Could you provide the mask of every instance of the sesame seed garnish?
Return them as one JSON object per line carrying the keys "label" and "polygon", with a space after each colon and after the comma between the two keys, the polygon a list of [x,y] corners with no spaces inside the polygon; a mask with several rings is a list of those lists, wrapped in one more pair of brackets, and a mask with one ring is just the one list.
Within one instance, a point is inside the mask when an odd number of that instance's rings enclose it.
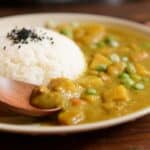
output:
{"label": "sesame seed garnish", "polygon": [[54,41],[51,41],[51,44],[54,44]]}
{"label": "sesame seed garnish", "polygon": [[18,47],[20,50],[21,46],[21,45],[19,45]]}
{"label": "sesame seed garnish", "polygon": [[52,36],[51,38],[50,36],[50,40],[53,40]]}
{"label": "sesame seed garnish", "polygon": [[3,49],[6,50],[6,46],[4,46]]}
{"label": "sesame seed garnish", "polygon": [[[43,40],[46,39],[51,41],[51,44],[54,44],[53,38],[48,36],[45,31],[43,34],[40,34],[42,31],[39,32],[39,34],[35,32],[34,28],[33,30],[24,28],[19,29],[15,28],[11,30],[12,31],[8,33],[6,37],[13,42],[12,43],[12,44],[28,44],[30,42],[38,42]],[[21,48],[21,46],[19,45],[18,48]]]}

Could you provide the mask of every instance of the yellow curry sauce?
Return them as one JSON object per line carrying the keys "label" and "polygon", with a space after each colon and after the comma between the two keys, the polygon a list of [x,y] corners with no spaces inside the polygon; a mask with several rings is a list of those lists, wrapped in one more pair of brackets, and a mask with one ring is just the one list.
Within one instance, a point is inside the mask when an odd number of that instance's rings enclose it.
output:
{"label": "yellow curry sauce", "polygon": [[109,27],[96,23],[67,23],[63,24],[58,24],[57,26],[53,27],[48,24],[48,28],[52,28],[61,33],[67,36],[73,40],[79,45],[85,56],[87,64],[87,68],[85,73],[75,81],[64,78],[58,78],[51,80],[47,87],[42,86],[34,89],[31,98],[31,104],[37,107],[44,108],[50,108],[59,106],[63,109],[53,116],[56,116],[52,119],[58,124],[70,125],[83,123],[94,122],[124,115],[138,110],[150,106],[150,58],[150,38],[137,33],[131,32],[127,30],[122,30],[116,27]]}

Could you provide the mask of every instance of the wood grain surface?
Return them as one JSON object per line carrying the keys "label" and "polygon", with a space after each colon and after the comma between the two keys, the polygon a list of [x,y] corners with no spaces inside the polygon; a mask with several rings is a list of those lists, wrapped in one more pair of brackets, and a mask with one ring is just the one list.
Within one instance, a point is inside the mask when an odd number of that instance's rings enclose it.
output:
{"label": "wood grain surface", "polygon": [[[84,133],[70,135],[50,136],[38,136],[20,135],[9,133],[0,133],[0,150],[13,149],[20,150],[24,149],[28,150],[29,149],[35,150],[38,149],[45,150],[43,149],[50,150],[108,150],[150,150],[150,115],[142,118],[136,121],[128,123],[118,126],[103,130],[100,130]],[[143,23],[150,20],[150,1],[144,2],[134,4],[134,3],[130,4],[126,4],[122,6],[106,6],[98,4],[72,4],[62,5],[64,4],[58,5],[41,5],[19,6],[11,7],[5,6],[0,6],[0,16],[4,16],[18,14],[26,13],[43,12],[79,12],[100,14],[120,17],[136,21]]]}

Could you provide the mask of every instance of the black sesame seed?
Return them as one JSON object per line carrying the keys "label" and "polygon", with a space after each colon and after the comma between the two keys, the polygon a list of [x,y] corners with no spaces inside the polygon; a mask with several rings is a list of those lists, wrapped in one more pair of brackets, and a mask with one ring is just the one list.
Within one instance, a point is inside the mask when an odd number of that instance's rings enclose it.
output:
{"label": "black sesame seed", "polygon": [[20,50],[21,46],[21,45],[19,45],[18,47]]}
{"label": "black sesame seed", "polygon": [[[53,43],[54,45],[54,41],[52,41],[53,39],[52,37],[46,36],[46,33],[41,34],[43,35],[37,35],[39,34],[35,33],[35,30],[32,30],[24,28],[19,29],[15,28],[13,30],[7,34],[7,38],[12,41],[12,44],[20,44],[18,43],[23,44],[28,44],[29,42],[30,41],[35,42],[42,41],[44,39],[50,40],[52,45]],[[20,48],[20,46],[17,47]]]}
{"label": "black sesame seed", "polygon": [[48,39],[53,40],[53,38],[51,37]]}
{"label": "black sesame seed", "polygon": [[31,40],[41,40],[41,39],[36,33],[29,29],[21,28],[23,29],[14,29],[9,33],[7,34],[7,38],[13,41],[14,44],[22,43],[23,44],[28,44],[29,37]]}
{"label": "black sesame seed", "polygon": [[6,50],[6,46],[4,46],[3,49]]}
{"label": "black sesame seed", "polygon": [[54,41],[51,41],[51,44],[54,44]]}

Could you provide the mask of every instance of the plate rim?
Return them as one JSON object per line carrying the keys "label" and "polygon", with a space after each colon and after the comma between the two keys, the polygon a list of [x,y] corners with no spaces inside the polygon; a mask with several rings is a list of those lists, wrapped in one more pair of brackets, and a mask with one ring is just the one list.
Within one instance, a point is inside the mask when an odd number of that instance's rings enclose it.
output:
{"label": "plate rim", "polygon": [[83,132],[96,130],[101,129],[103,129],[111,127],[118,125],[120,125],[129,122],[137,120],[137,119],[145,116],[149,114],[150,114],[150,108],[146,108],[141,110],[130,114],[115,118],[102,121],[91,123],[75,125],[67,126],[49,126],[41,125],[37,126],[37,125],[33,127],[32,125],[16,125],[12,124],[0,123],[0,131],[15,133],[29,134],[36,135],[41,135],[52,134],[61,135],[66,134]]}
{"label": "plate rim", "polygon": [[[60,134],[73,133],[89,131],[93,130],[106,128],[117,125],[121,124],[138,119],[139,118],[148,114],[150,114],[150,108],[145,108],[134,112],[120,117],[116,117],[108,120],[93,122],[95,123],[90,123],[77,125],[65,126],[54,126],[36,125],[37,126],[29,125],[21,125],[4,123],[0,123],[0,131],[10,132],[26,134],[51,134]],[[25,14],[0,17],[0,22],[4,21],[5,20],[16,19],[22,17],[31,18],[29,17],[40,16],[52,16],[64,16],[68,17],[73,16],[80,18],[85,17],[94,18],[97,20],[108,20],[105,22],[109,21],[122,25],[129,26],[133,28],[135,27],[138,30],[144,33],[149,32],[146,34],[150,34],[150,28],[138,23],[124,19],[102,15],[97,14],[81,13],[68,13],[60,12],[58,13],[33,13]]]}

